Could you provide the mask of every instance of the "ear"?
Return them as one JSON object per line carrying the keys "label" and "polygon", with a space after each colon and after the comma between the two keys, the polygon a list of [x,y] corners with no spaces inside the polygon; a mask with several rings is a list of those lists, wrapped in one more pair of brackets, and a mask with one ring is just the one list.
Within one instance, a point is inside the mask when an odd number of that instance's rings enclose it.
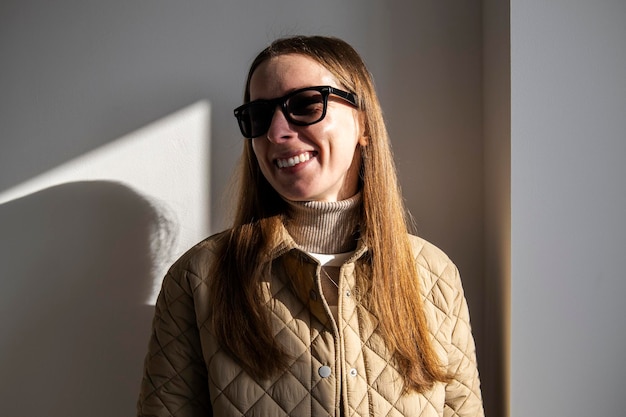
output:
{"label": "ear", "polygon": [[363,146],[367,146],[369,140],[369,136],[366,134],[366,130],[365,115],[363,111],[359,111],[358,113],[359,125],[359,137],[358,141],[359,145]]}

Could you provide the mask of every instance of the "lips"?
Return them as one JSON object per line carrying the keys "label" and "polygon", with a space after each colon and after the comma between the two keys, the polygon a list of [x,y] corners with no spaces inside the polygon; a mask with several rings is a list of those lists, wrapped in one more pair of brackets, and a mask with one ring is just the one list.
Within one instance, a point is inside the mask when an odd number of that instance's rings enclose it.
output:
{"label": "lips", "polygon": [[314,152],[304,152],[296,156],[291,157],[282,159],[275,159],[275,163],[278,168],[288,168],[293,167],[309,160],[314,156]]}

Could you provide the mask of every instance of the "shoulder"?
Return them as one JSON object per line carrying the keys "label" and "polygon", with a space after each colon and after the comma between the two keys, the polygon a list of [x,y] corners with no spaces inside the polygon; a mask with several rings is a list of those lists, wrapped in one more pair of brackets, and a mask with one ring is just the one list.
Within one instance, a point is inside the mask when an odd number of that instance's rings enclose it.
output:
{"label": "shoulder", "polygon": [[441,306],[451,303],[463,293],[462,285],[457,267],[444,251],[422,238],[413,235],[409,235],[409,239],[416,265],[421,288],[424,296]]}
{"label": "shoulder", "polygon": [[213,235],[201,241],[190,248],[175,261],[169,269],[168,274],[176,276],[191,275],[201,278],[205,278],[209,273],[212,264],[218,255],[222,240],[226,239],[229,232],[225,231]]}
{"label": "shoulder", "polygon": [[438,276],[443,275],[450,269],[455,269],[456,267],[453,262],[443,250],[422,238],[413,235],[409,235],[409,240],[412,252],[417,265],[420,267],[425,268]]}

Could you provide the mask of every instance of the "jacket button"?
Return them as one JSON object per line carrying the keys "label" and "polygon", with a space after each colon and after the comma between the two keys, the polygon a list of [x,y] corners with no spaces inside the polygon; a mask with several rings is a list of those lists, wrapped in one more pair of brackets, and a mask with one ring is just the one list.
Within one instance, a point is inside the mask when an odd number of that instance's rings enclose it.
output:
{"label": "jacket button", "polygon": [[355,368],[351,368],[353,369],[350,369],[349,373],[351,377],[356,377],[357,375],[357,370]]}
{"label": "jacket button", "polygon": [[319,375],[323,378],[326,378],[330,376],[331,374],[331,368],[328,366],[321,366],[318,370]]}
{"label": "jacket button", "polygon": [[310,294],[310,299],[314,301],[317,301],[318,295],[317,297],[317,293],[313,290],[310,290],[309,296]]}
{"label": "jacket button", "polygon": [[345,294],[346,294],[346,297],[350,297],[351,295],[351,291],[349,290],[347,290]]}

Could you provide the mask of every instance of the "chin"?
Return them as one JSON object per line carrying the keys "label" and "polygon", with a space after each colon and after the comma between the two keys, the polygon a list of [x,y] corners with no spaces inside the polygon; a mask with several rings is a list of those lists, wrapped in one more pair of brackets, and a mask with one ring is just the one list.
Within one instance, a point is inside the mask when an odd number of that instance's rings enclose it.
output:
{"label": "chin", "polygon": [[296,194],[282,194],[283,198],[284,198],[291,201],[302,202],[310,201],[314,200],[314,197],[306,196],[308,195]]}
{"label": "chin", "polygon": [[291,201],[303,202],[310,201],[319,200],[315,194],[309,192],[301,191],[295,191],[291,190],[290,192],[280,192],[280,195],[284,198]]}

